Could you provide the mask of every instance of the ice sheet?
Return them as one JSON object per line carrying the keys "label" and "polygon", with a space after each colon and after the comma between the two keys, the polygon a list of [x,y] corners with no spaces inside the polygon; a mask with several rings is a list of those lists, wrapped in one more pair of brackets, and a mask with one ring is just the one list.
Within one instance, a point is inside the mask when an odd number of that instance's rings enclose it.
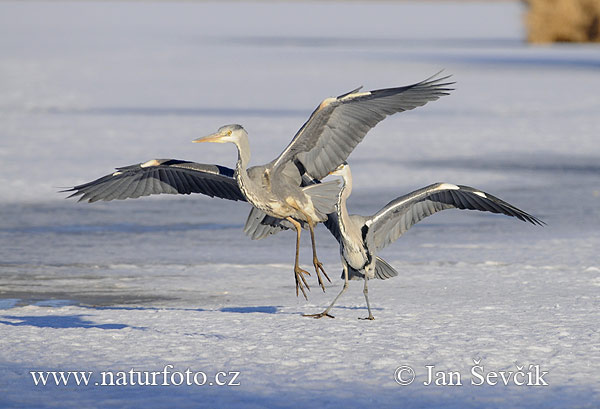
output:
{"label": "ice sheet", "polygon": [[[599,54],[597,46],[530,47],[523,43],[520,2],[292,2],[288,3],[204,2],[1,2],[0,11],[0,408],[128,407],[318,407],[591,408],[599,402],[600,234]],[[453,94],[416,110],[394,116],[378,125],[350,156],[355,190],[349,201],[350,212],[370,215],[394,197],[437,181],[470,185],[492,193],[548,222],[543,229],[503,217],[475,212],[445,211],[421,222],[381,254],[401,275],[386,282],[369,282],[375,322],[358,321],[367,314],[360,284],[354,282],[333,311],[335,319],[312,320],[300,315],[322,310],[341,287],[338,245],[321,225],[316,231],[320,257],[333,280],[323,295],[312,276],[308,303],[295,297],[292,267],[295,235],[287,232],[263,241],[249,241],[242,232],[249,205],[199,197],[163,197],[95,204],[75,203],[56,191],[107,174],[115,167],[166,157],[233,166],[236,156],[232,145],[197,146],[189,142],[227,123],[242,123],[249,133],[254,165],[276,157],[322,98],[341,94],[362,84],[368,89],[408,84],[425,78],[443,68],[457,83]],[[160,371],[168,364],[178,371],[239,371],[240,386],[34,386],[29,371]],[[481,359],[487,371],[517,370],[517,365],[539,365],[551,386],[470,386],[472,360]],[[463,374],[464,386],[425,386],[428,365]],[[399,386],[394,380],[394,370],[410,364],[418,375],[411,386]],[[307,269],[310,264],[309,241],[304,237],[301,258]]]}

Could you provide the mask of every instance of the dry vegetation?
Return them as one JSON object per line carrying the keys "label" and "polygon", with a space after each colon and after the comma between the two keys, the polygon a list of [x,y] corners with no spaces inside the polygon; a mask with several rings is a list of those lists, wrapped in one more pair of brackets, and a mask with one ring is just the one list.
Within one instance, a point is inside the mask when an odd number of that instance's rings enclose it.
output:
{"label": "dry vegetation", "polygon": [[526,19],[528,31],[528,41],[535,43],[564,42],[600,42],[600,0],[525,0],[529,7]]}

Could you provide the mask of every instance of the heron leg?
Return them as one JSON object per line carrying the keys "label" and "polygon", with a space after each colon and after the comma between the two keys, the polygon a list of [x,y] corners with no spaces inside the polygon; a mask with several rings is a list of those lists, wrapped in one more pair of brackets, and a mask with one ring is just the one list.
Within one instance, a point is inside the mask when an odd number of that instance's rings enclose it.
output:
{"label": "heron leg", "polygon": [[322,263],[318,260],[316,252],[316,245],[314,231],[314,224],[311,217],[306,214],[307,213],[301,212],[306,217],[309,227],[311,237],[311,241],[313,254],[313,264],[316,272],[319,284],[324,292],[325,292],[324,282],[322,278],[320,273],[322,272],[326,279],[330,282],[331,281],[324,269]]}
{"label": "heron leg", "polygon": [[296,229],[297,235],[296,248],[294,270],[295,275],[296,291],[296,295],[299,296],[299,288],[303,295],[306,300],[308,299],[305,291],[304,286],[309,290],[310,290],[305,278],[304,274],[311,276],[309,272],[300,268],[299,265],[299,251],[301,232],[301,224],[291,217],[285,218],[292,223]]}
{"label": "heron leg", "polygon": [[367,318],[360,318],[358,319],[369,320],[374,320],[374,316],[372,314],[368,297],[368,279],[366,275],[365,274],[364,281],[364,286],[363,293],[365,297],[369,315]]}
{"label": "heron leg", "polygon": [[328,313],[343,293],[347,290],[349,281],[348,280],[348,267],[346,263],[343,263],[344,277],[345,281],[342,289],[338,295],[334,299],[330,305],[322,312],[317,314],[303,314],[303,316],[308,317],[312,317],[316,319],[322,318],[322,317],[326,316],[330,318],[336,318]]}

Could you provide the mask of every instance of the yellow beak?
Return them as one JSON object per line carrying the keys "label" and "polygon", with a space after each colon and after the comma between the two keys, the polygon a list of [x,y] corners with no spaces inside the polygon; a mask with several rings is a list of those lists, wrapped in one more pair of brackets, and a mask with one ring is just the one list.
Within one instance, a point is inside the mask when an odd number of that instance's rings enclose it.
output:
{"label": "yellow beak", "polygon": [[199,138],[196,139],[191,142],[195,143],[212,142],[218,143],[222,143],[224,142],[220,139],[225,135],[223,135],[219,133],[213,133],[213,134]]}

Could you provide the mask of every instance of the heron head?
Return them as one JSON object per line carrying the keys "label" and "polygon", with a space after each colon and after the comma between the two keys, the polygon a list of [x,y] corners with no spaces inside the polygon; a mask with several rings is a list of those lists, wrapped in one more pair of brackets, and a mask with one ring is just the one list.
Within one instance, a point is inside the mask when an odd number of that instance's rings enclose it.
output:
{"label": "heron head", "polygon": [[245,129],[240,125],[234,124],[221,126],[216,132],[210,135],[193,140],[192,142],[197,143],[209,142],[220,143],[225,143],[230,142],[234,143],[240,140],[243,136],[247,136]]}
{"label": "heron head", "polygon": [[330,171],[329,175],[346,177],[347,176],[350,169],[349,165],[344,161],[335,169],[331,172]]}

